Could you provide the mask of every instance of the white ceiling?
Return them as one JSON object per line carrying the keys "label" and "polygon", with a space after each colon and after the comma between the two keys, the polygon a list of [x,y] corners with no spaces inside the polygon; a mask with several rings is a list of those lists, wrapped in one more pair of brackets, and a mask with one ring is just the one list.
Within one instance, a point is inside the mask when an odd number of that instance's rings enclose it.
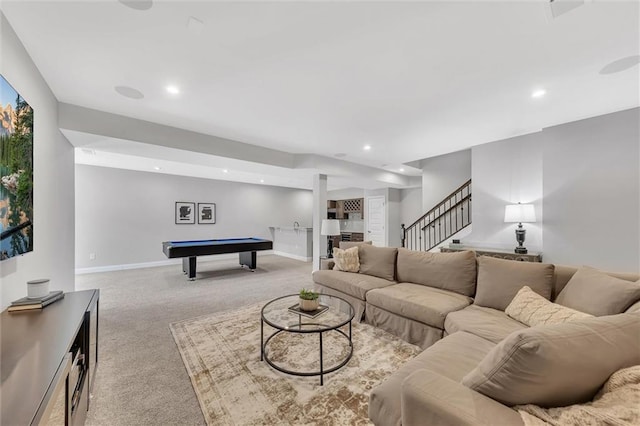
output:
{"label": "white ceiling", "polygon": [[[296,154],[314,154],[333,158],[341,152],[344,160],[403,174],[416,174],[405,163],[535,131],[553,125],[639,106],[639,68],[637,64],[621,72],[601,74],[601,70],[613,61],[640,54],[639,2],[591,0],[553,20],[547,1],[515,2],[284,2],[154,1],[151,8],[143,11],[130,8],[117,1],[2,1],[1,8],[59,101],[71,104]],[[145,98],[134,101],[115,92],[114,86],[129,86],[142,92]],[[291,183],[283,186],[311,187],[307,172],[290,172]],[[173,96],[164,90],[169,83],[179,86],[181,93]],[[127,161],[113,148],[109,154],[115,163]],[[189,29],[187,24],[192,16],[204,25]],[[530,94],[543,87],[547,96],[535,99]],[[139,165],[146,156],[142,151],[134,163]],[[371,151],[362,151],[365,144],[371,145]],[[268,170],[250,176],[254,180]]]}

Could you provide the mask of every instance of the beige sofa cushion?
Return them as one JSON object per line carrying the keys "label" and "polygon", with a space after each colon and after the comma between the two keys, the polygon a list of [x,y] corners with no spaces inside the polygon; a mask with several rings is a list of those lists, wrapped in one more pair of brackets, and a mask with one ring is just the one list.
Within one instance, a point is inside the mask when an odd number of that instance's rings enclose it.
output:
{"label": "beige sofa cushion", "polygon": [[596,269],[582,266],[572,277],[557,297],[556,302],[562,305],[597,316],[617,314],[623,312],[633,304],[640,299],[640,281],[632,282],[622,279],[613,277]]}
{"label": "beige sofa cushion", "polygon": [[497,309],[504,311],[520,289],[524,286],[529,286],[533,291],[550,300],[554,276],[554,265],[534,262],[527,262],[499,259],[481,255],[478,259],[478,280],[475,299],[474,303],[481,306]]}
{"label": "beige sofa cushion", "polygon": [[358,245],[359,251],[360,269],[359,273],[378,277],[390,280],[395,280],[395,271],[397,252],[397,248],[393,247],[379,247],[365,244]]}
{"label": "beige sofa cushion", "polygon": [[397,260],[397,281],[415,283],[452,291],[467,296],[473,296],[475,292],[476,280],[476,257],[474,251],[465,251],[453,253],[436,253],[416,251],[399,248]]}
{"label": "beige sofa cushion", "polygon": [[401,283],[368,292],[366,298],[367,303],[397,315],[415,320],[443,330],[446,314],[463,308],[472,302],[471,298],[453,292],[411,283]]}
{"label": "beige sofa cushion", "polygon": [[571,309],[561,305],[551,302],[534,292],[527,286],[520,289],[512,301],[504,311],[510,317],[529,326],[556,324],[580,319],[593,317],[592,315]]}
{"label": "beige sofa cushion", "polygon": [[438,341],[416,357],[408,362],[378,386],[371,391],[369,402],[369,416],[375,425],[399,425],[401,420],[401,390],[403,381],[410,375],[418,370],[425,369],[433,371],[452,380],[458,382],[480,362],[483,358],[496,344],[468,333],[461,332]]}
{"label": "beige sofa cushion", "polygon": [[612,373],[622,368],[640,364],[640,316],[636,314],[621,314],[612,316],[590,318],[559,324],[533,327],[513,333],[495,347],[462,381],[466,386],[507,405],[532,404],[548,407],[565,406],[590,400]]}
{"label": "beige sofa cushion", "polygon": [[471,333],[493,342],[498,343],[515,331],[521,330],[527,328],[524,324],[509,317],[502,311],[490,308],[481,307],[477,305],[471,305],[461,310],[452,312],[447,315],[444,323],[446,332],[450,334],[462,331]]}
{"label": "beige sofa cushion", "polygon": [[346,249],[334,248],[333,252],[334,260],[334,270],[340,271],[351,272],[358,272],[360,267],[358,251],[358,247],[351,247],[353,248]]}
{"label": "beige sofa cushion", "polygon": [[394,284],[394,282],[371,276],[348,272],[329,270],[318,270],[313,272],[312,277],[314,282],[321,285],[337,290],[364,301],[366,294],[369,290],[388,286]]}

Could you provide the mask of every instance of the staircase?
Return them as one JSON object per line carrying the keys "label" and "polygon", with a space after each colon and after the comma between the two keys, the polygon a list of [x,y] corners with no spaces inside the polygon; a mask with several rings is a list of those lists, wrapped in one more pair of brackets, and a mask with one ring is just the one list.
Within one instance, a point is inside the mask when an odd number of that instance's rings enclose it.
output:
{"label": "staircase", "polygon": [[446,240],[471,224],[471,179],[453,192],[442,201],[407,228],[402,224],[403,235],[402,246],[408,249],[419,251],[429,251]]}

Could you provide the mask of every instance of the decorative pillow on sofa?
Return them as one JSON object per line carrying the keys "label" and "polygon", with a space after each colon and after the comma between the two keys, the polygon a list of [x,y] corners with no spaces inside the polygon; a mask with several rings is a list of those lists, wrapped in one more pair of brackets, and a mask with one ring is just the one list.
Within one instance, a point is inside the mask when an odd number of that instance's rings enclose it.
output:
{"label": "decorative pillow on sofa", "polygon": [[497,309],[504,311],[520,289],[524,286],[528,286],[534,291],[545,298],[550,299],[553,284],[554,272],[554,265],[548,264],[499,259],[481,255],[478,259],[478,272],[476,293],[474,303],[480,306]]}
{"label": "decorative pillow on sofa", "polygon": [[556,298],[556,303],[597,316],[612,315],[623,312],[640,299],[640,281],[633,282],[611,276],[594,268],[586,267],[580,267]]}
{"label": "decorative pillow on sofa", "polygon": [[347,249],[334,248],[333,253],[334,265],[333,269],[338,271],[353,272],[358,272],[360,268],[359,258],[358,253],[358,246]]}
{"label": "decorative pillow on sofa", "polygon": [[593,317],[592,315],[574,310],[570,308],[551,302],[533,291],[528,286],[524,286],[516,295],[512,301],[504,311],[510,317],[529,326],[556,324],[580,319]]}
{"label": "decorative pillow on sofa", "polygon": [[546,407],[556,407],[585,402],[592,399],[611,374],[620,369],[640,364],[640,314],[626,314],[589,318],[566,323],[527,328],[512,333],[492,349],[474,370],[467,374],[462,381],[464,385],[506,405],[534,404]]}
{"label": "decorative pillow on sofa", "polygon": [[396,264],[397,248],[391,247],[380,247],[364,244],[358,245],[360,266],[359,273],[375,276],[393,281],[395,278],[395,268]]}
{"label": "decorative pillow on sofa", "polygon": [[474,296],[476,283],[476,257],[474,251],[465,251],[453,253],[435,253],[409,250],[399,247],[397,261],[397,281],[415,283],[437,288],[448,290],[467,296]]}

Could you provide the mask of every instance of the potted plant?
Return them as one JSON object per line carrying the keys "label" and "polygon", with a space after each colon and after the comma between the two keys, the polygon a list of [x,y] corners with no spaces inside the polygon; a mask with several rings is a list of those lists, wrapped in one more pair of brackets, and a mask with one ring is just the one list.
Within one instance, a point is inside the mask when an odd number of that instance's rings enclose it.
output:
{"label": "potted plant", "polygon": [[313,311],[319,308],[319,293],[312,290],[307,290],[303,288],[299,294],[299,306],[301,310],[306,311]]}

